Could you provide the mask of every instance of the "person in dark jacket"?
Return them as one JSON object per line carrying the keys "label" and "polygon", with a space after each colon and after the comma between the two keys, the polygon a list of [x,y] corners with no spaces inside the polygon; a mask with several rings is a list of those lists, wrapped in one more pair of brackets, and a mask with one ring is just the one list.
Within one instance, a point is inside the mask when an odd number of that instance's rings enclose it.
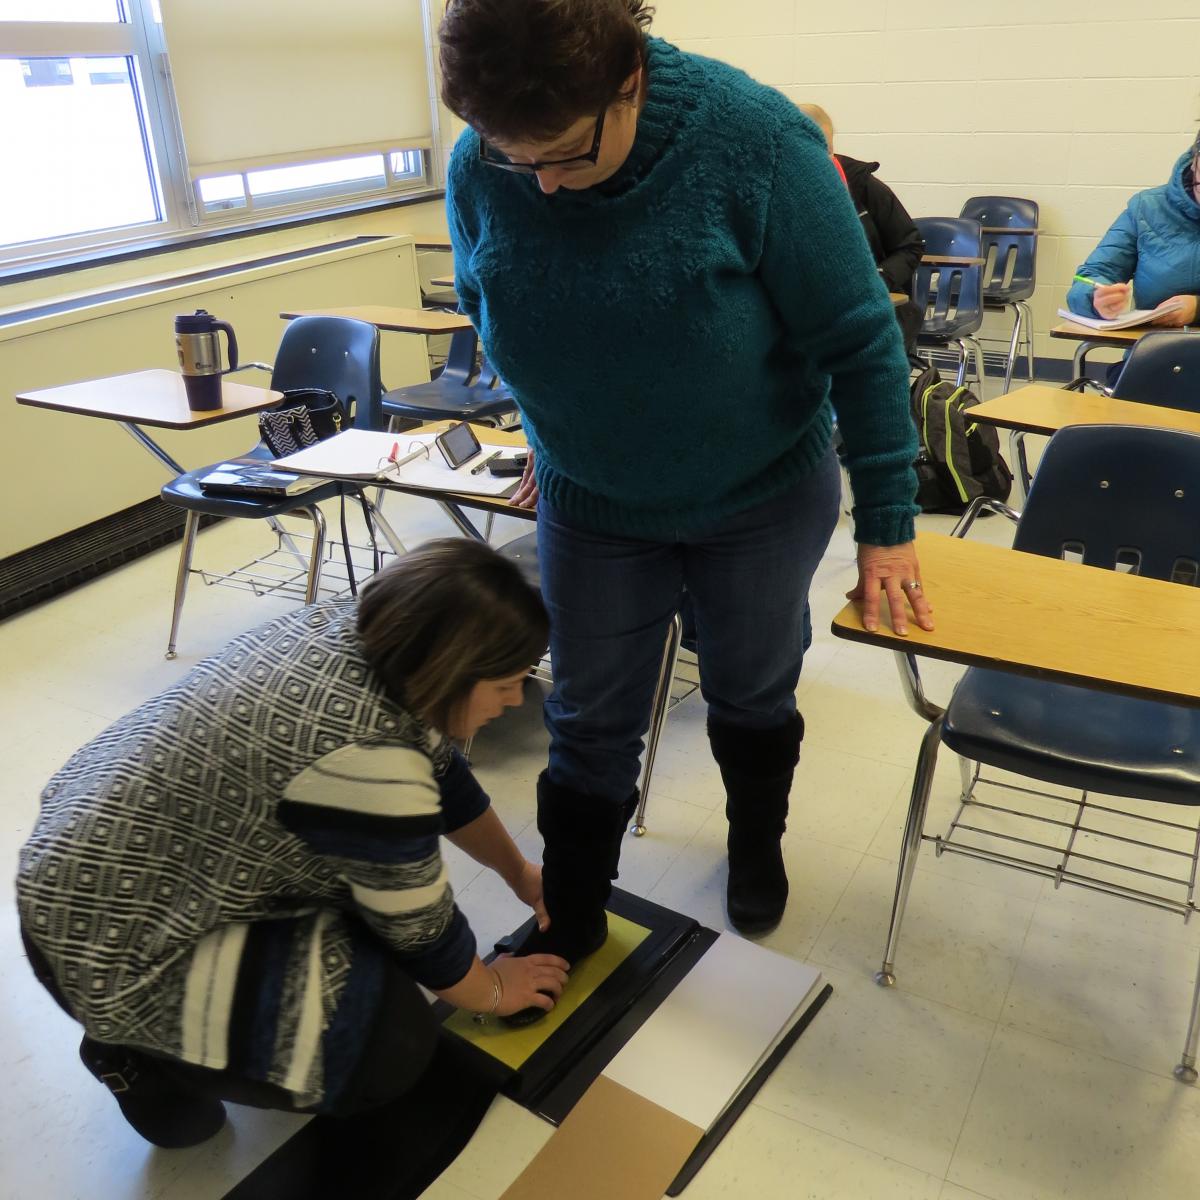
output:
{"label": "person in dark jacket", "polygon": [[[894,192],[874,175],[880,163],[861,161],[833,151],[834,128],[828,113],[817,104],[801,104],[799,108],[821,128],[835,164],[849,191],[865,233],[879,272],[890,293],[902,293],[911,296],[914,274],[924,251],[924,242],[916,225]],[[912,300],[896,308],[897,319],[903,332],[906,348],[911,352],[921,325],[921,310]]]}

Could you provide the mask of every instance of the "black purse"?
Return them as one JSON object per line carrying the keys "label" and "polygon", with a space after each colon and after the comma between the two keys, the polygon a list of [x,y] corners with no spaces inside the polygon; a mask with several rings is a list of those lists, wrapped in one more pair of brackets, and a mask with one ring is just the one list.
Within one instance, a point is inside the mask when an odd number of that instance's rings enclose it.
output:
{"label": "black purse", "polygon": [[342,403],[333,392],[325,389],[293,389],[283,391],[283,400],[278,408],[262,412],[258,416],[260,436],[275,457],[285,457],[341,432],[346,426],[346,415]]}
{"label": "black purse", "polygon": [[[297,452],[335,435],[348,427],[345,409],[335,393],[326,389],[292,389],[283,391],[283,400],[278,408],[260,413],[258,419],[261,439],[277,459]],[[341,483],[340,521],[349,589],[357,597],[358,591],[346,520],[345,505],[347,486]],[[382,564],[370,511],[361,490],[351,487],[350,492],[357,495],[363,509],[364,520],[372,543],[374,571],[378,571]]]}

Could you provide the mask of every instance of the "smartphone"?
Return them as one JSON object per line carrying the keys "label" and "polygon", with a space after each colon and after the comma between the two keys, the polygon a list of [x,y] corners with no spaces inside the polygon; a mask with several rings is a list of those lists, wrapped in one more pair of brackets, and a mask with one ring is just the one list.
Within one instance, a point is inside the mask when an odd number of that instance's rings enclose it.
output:
{"label": "smartphone", "polygon": [[449,428],[435,438],[435,443],[450,469],[456,469],[480,453],[481,446],[472,429],[466,422],[459,422]]}
{"label": "smartphone", "polygon": [[524,472],[528,459],[527,453],[521,453],[511,457],[503,457],[496,459],[489,463],[488,468],[490,474],[497,477],[521,476]]}

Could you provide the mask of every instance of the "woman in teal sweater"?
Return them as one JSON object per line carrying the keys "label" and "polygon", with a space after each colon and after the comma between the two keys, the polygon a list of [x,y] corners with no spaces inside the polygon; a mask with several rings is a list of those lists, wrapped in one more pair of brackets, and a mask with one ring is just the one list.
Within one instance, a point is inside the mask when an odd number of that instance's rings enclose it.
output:
{"label": "woman in teal sweater", "polygon": [[727,791],[730,919],[743,932],[765,932],[781,918],[788,888],[780,844],[804,726],[794,700],[802,659],[802,618],[810,582],[836,522],[840,484],[829,437],[836,408],[852,480],[864,618],[873,626],[885,592],[896,629],[931,625],[913,545],[915,439],[907,407],[907,366],[892,310],[855,213],[816,127],[783,96],[722,63],[691,55],[646,34],[651,13],[640,0],[454,0],[441,24],[442,97],[467,124],[449,165],[447,199],[458,295],[521,409],[535,465],[516,502],[537,507],[542,590],[550,613],[555,689],[545,708],[552,748],[537,790],[550,930],[534,940],[573,962],[604,942],[606,901],[626,819],[635,803],[638,760],[667,627],[685,589],[694,602],[709,738]]}

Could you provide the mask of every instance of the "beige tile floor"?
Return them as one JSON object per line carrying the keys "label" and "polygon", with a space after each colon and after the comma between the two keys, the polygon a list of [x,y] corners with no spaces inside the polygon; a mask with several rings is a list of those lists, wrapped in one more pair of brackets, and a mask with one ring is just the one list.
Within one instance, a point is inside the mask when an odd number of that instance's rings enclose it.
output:
{"label": "beige tile floor", "polygon": [[[1194,1196],[1200,1176],[1200,1093],[1173,1082],[1200,934],[1172,918],[950,856],[921,860],[898,961],[899,986],[884,992],[870,981],[881,954],[911,771],[922,723],[904,706],[889,655],[833,640],[827,627],[853,577],[851,541],[844,522],[817,579],[814,595],[816,638],[798,694],[809,726],[786,844],[793,896],[786,918],[765,944],[821,965],[836,988],[832,999],[686,1194],[694,1200],[734,1197],[761,1200],[1042,1200],[1170,1200]],[[280,611],[280,602],[195,585],[185,613],[179,661],[163,660],[175,551],[169,548],[0,626],[0,737],[3,741],[2,870],[11,879],[17,850],[35,816],[39,787],[72,750],[236,633]],[[0,897],[0,1068],[0,1197],[36,1200],[215,1200],[294,1130],[301,1118],[240,1109],[213,1142],[191,1151],[155,1152],[126,1128],[110,1098],[78,1065],[74,1029],[34,984],[19,953],[11,896]],[[707,751],[702,703],[695,696],[669,718],[644,839],[626,841],[620,884],[723,929],[723,824],[719,780]],[[535,687],[526,706],[484,732],[475,747],[478,774],[527,853],[537,853],[532,785],[546,752]],[[427,1200],[493,1200],[551,1134],[548,1126],[500,1099],[463,1155],[426,1194]],[[482,945],[523,916],[502,885],[460,855],[450,854],[452,875]],[[266,534],[249,522],[203,533],[198,553],[208,563],[245,557]],[[452,531],[433,506],[397,498],[388,507],[407,544]],[[939,770],[932,810],[943,818],[957,793],[957,770],[947,761]],[[956,671],[939,664],[926,673],[932,697],[946,698]],[[996,519],[976,526],[979,537],[1001,541],[1009,530]],[[525,530],[501,521],[498,541]],[[927,528],[948,528],[945,519],[922,519]]]}

